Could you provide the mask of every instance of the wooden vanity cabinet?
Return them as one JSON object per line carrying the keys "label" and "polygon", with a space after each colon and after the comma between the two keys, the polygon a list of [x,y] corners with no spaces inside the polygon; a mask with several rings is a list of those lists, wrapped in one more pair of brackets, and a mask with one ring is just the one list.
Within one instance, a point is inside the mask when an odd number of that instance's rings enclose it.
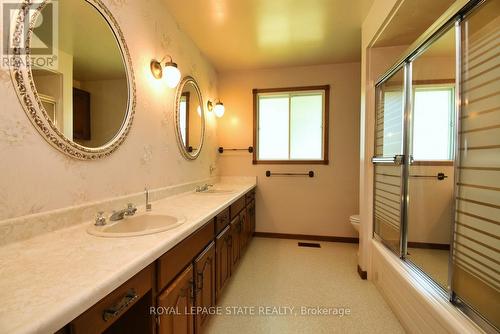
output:
{"label": "wooden vanity cabinet", "polygon": [[240,218],[241,229],[240,240],[241,240],[240,247],[240,252],[242,253],[246,248],[247,244],[249,240],[249,234],[250,230],[249,221],[246,208],[245,209],[241,211],[239,218]]}
{"label": "wooden vanity cabinet", "polygon": [[[109,334],[118,333],[201,334],[208,323],[210,308],[215,305],[228,281],[242,257],[243,252],[255,230],[255,195],[253,190],[238,199],[211,220],[176,245],[143,270],[63,328],[59,333],[102,333]],[[149,312],[154,305],[156,309],[156,316]]]}
{"label": "wooden vanity cabinet", "polygon": [[[83,333],[87,334],[98,333],[120,333],[122,328],[132,326],[136,329],[142,332],[151,332],[152,326],[152,322],[148,312],[148,307],[153,305],[153,301],[151,295],[154,266],[150,265],[144,269],[105,297],[85,312],[72,321],[69,325],[69,332],[73,334]],[[136,303],[138,307],[134,309]]]}
{"label": "wooden vanity cabinet", "polygon": [[239,216],[232,220],[230,230],[231,228],[231,237],[232,241],[231,246],[231,272],[233,272],[237,265],[240,258],[241,243],[242,239],[241,237],[242,233],[242,225]]}
{"label": "wooden vanity cabinet", "polygon": [[217,215],[215,218],[215,235],[218,235],[230,222],[230,212],[229,207],[228,207]]}
{"label": "wooden vanity cabinet", "polygon": [[160,257],[157,261],[157,290],[162,291],[167,285],[170,282],[190,263],[191,263],[196,256],[201,253],[204,249],[214,238],[214,221],[212,220],[203,226],[182,241],[173,248]]}
{"label": "wooden vanity cabinet", "polygon": [[240,212],[244,209],[246,205],[246,201],[245,196],[243,196],[237,200],[232,204],[231,203],[230,208],[229,213],[230,211],[230,217],[231,221],[238,216]]}
{"label": "wooden vanity cabinet", "polygon": [[231,226],[227,226],[216,238],[216,296],[218,299],[221,295],[222,291],[229,279],[231,274],[232,254],[232,245]]}
{"label": "wooden vanity cabinet", "polygon": [[253,200],[247,205],[246,209],[249,227],[249,231],[248,236],[250,240],[253,236],[256,230],[256,211],[255,200]]}
{"label": "wooden vanity cabinet", "polygon": [[209,316],[208,312],[209,308],[215,306],[216,300],[216,280],[216,273],[215,242],[212,241],[208,247],[200,254],[194,262],[195,280],[195,306],[197,310],[195,317],[195,326],[197,334],[202,333],[207,323]]}
{"label": "wooden vanity cabinet", "polygon": [[192,311],[195,296],[193,276],[193,265],[189,265],[167,288],[167,289],[158,296],[157,302],[157,306],[162,308],[167,313],[157,317],[158,329],[158,334],[190,334],[194,333],[194,317]]}

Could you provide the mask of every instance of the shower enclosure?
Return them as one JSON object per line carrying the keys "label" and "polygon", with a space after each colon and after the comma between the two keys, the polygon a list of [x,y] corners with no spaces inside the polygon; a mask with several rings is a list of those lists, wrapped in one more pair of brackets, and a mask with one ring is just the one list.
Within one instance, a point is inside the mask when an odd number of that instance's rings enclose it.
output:
{"label": "shower enclosure", "polygon": [[385,74],[376,84],[376,105],[374,173],[374,236],[392,250],[418,274],[487,330],[500,330],[500,206],[500,0],[470,1],[439,29],[411,51],[404,59]]}

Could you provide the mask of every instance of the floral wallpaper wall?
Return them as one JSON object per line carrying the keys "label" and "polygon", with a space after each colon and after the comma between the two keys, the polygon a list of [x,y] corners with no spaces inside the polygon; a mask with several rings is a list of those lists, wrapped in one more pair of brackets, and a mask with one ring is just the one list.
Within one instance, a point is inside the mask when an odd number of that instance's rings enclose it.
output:
{"label": "floral wallpaper wall", "polygon": [[15,92],[8,71],[0,69],[0,152],[2,157],[0,164],[0,220],[23,216],[139,192],[147,186],[151,189],[190,182],[210,177],[209,166],[216,163],[216,121],[214,115],[207,113],[206,122],[205,144],[199,158],[194,161],[187,161],[181,156],[176,143],[173,120],[175,89],[170,89],[161,81],[153,78],[149,69],[151,58],[161,58],[168,53],[177,62],[183,76],[190,75],[198,80],[204,100],[217,98],[217,75],[214,69],[191,40],[181,30],[169,13],[162,0],[103,0],[118,21],[130,50],[136,82],[137,96],[136,114],[128,137],[120,148],[110,157],[96,161],[79,161],[64,155],[46,143],[31,124],[24,112]]}

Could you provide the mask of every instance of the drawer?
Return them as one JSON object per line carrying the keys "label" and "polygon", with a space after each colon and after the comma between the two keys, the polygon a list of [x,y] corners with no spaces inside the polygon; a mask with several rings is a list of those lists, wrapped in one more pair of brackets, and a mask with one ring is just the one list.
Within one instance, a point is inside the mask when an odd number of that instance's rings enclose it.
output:
{"label": "drawer", "polygon": [[215,221],[215,235],[217,235],[229,224],[230,220],[229,208],[227,208],[216,216]]}
{"label": "drawer", "polygon": [[105,297],[96,304],[75,319],[70,323],[71,333],[77,334],[82,333],[90,334],[93,333],[101,333],[115,322],[143,296],[152,289],[153,265],[150,265],[144,269]]}
{"label": "drawer", "polygon": [[245,200],[245,196],[243,196],[240,198],[230,206],[230,218],[231,220],[238,216],[238,215],[243,208],[244,208],[246,203]]}
{"label": "drawer", "polygon": [[254,189],[250,190],[247,194],[246,192],[245,199],[246,204],[248,204],[253,200],[255,199],[255,190]]}
{"label": "drawer", "polygon": [[159,258],[157,270],[158,274],[158,285],[157,287],[159,292],[163,290],[194,258],[214,239],[214,221],[212,220],[200,228]]}

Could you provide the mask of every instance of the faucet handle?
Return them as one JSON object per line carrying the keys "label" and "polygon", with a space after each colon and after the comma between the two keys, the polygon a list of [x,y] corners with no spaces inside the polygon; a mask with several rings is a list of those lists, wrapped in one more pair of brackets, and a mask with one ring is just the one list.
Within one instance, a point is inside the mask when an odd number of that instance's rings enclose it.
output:
{"label": "faucet handle", "polygon": [[96,216],[95,221],[95,226],[102,226],[106,224],[106,218],[104,216],[104,211],[99,211]]}
{"label": "faucet handle", "polygon": [[137,210],[137,208],[133,203],[129,203],[127,204],[127,208],[125,214],[125,215],[130,216],[135,214]]}

